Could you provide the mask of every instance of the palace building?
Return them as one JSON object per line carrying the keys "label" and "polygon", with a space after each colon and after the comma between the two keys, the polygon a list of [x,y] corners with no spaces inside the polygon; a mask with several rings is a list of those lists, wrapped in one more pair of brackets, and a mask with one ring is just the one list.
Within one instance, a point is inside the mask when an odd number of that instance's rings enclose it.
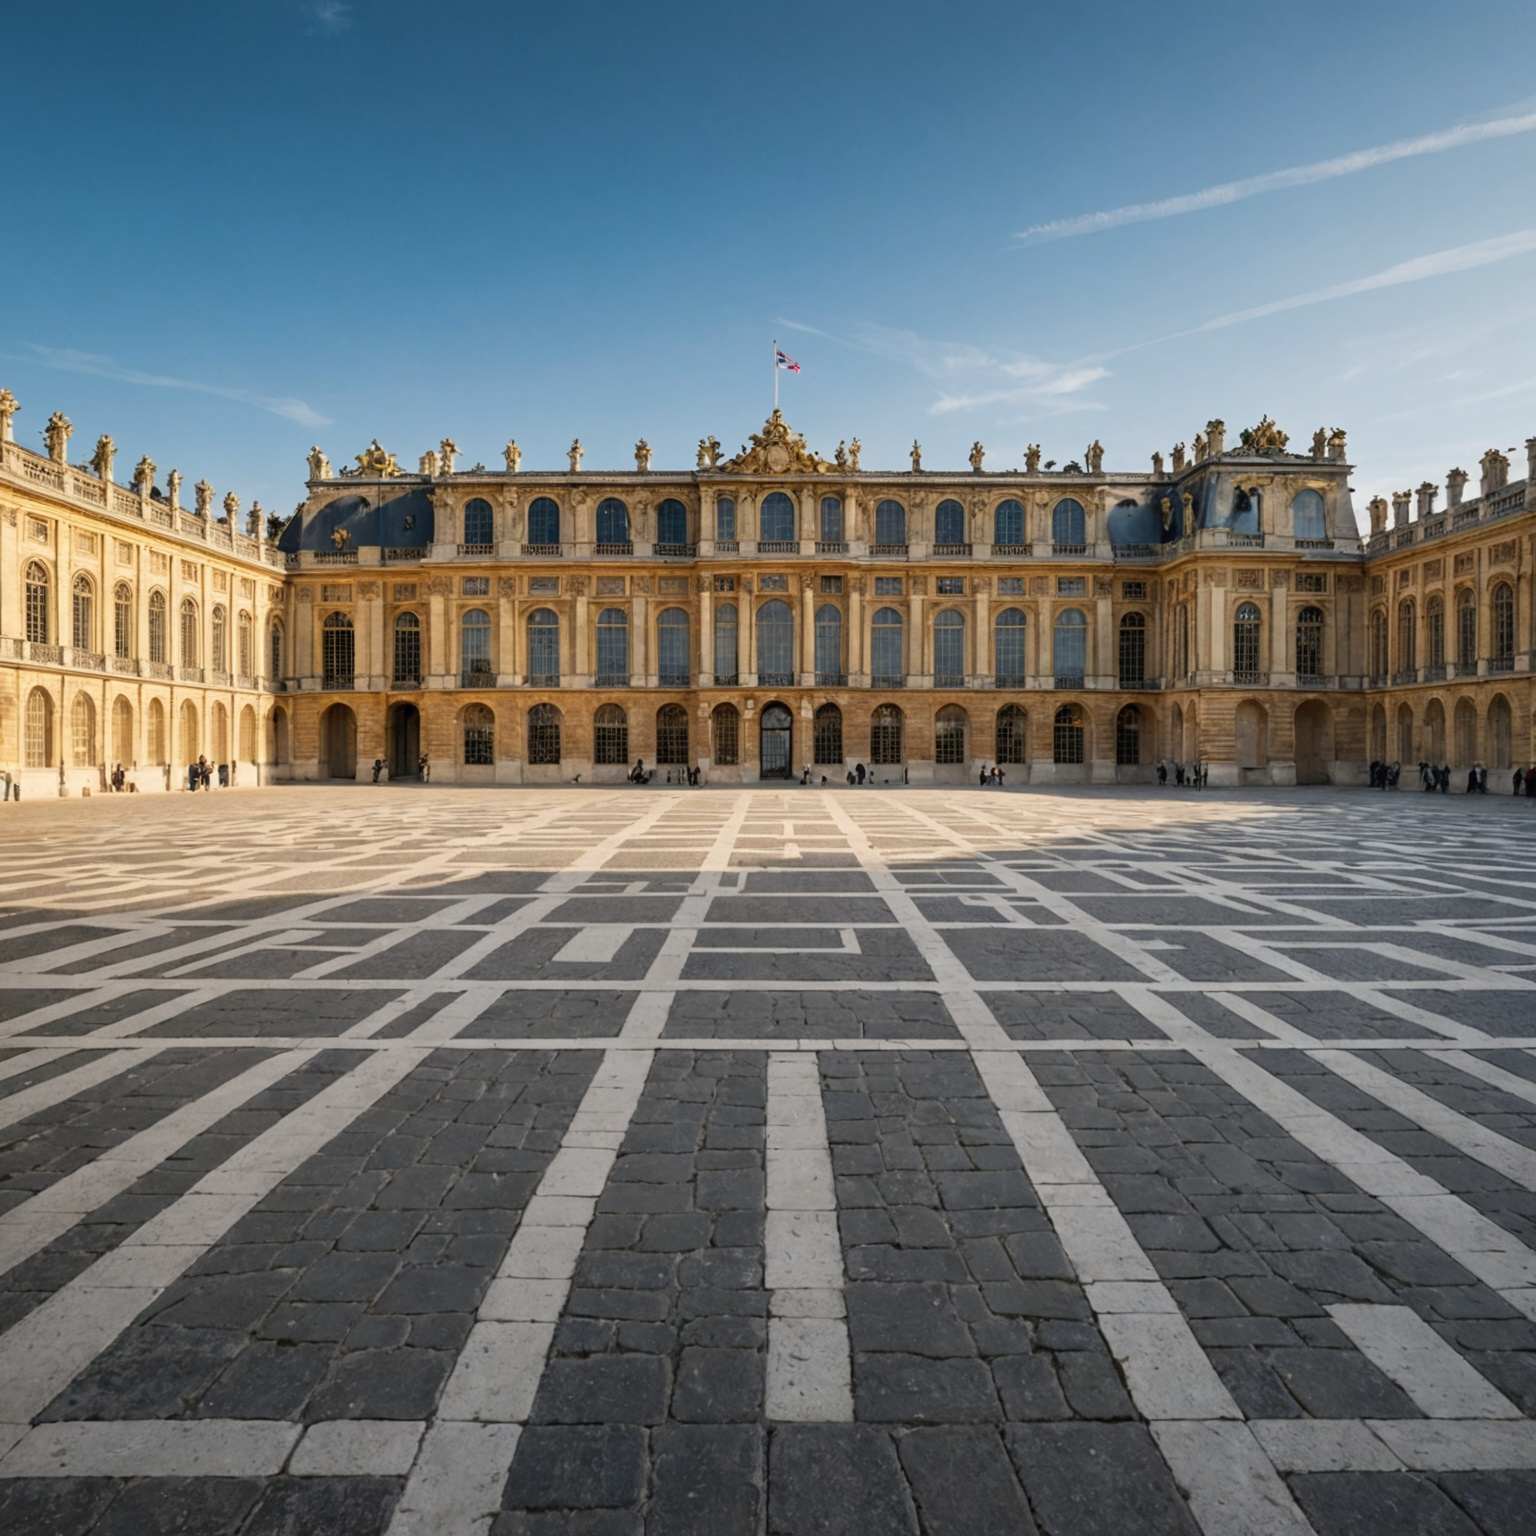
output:
{"label": "palace building", "polygon": [[775,412],[734,458],[705,438],[692,470],[657,470],[643,441],[631,469],[585,469],[577,441],[563,470],[525,470],[514,442],[499,469],[463,468],[449,440],[405,470],[376,442],[339,473],[314,449],[305,500],[285,523],[200,483],[183,507],[180,476],[140,459],[126,487],[114,479],[115,444],[103,436],[87,467],[69,461],[70,423],[55,412],[36,452],[14,441],[15,397],[0,390],[0,761],[30,796],[100,792],[117,763],[140,792],[179,787],[199,754],[228,767],[235,783],[370,777],[374,759],[408,778],[426,753],[434,783],[617,782],[638,758],[663,772],[697,766],[711,784],[843,775],[862,762],[879,782],[964,782],[999,763],[1012,783],[1148,781],[1160,759],[1207,762],[1211,784],[1364,783],[1369,759],[1487,764],[1493,789],[1533,758],[1533,558],[1536,554],[1536,437],[1526,441],[1527,478],[1511,483],[1506,455],[1485,453],[1475,499],[1462,469],[1449,472],[1443,510],[1432,483],[1371,504],[1368,539],[1357,531],[1343,431],[1319,431],[1300,454],[1268,418],[1230,442],[1221,420],[1141,470],[1105,471],[1097,442],[1077,462],[991,469],[978,442],[967,469],[899,469],[864,468],[857,439],[823,459]]}

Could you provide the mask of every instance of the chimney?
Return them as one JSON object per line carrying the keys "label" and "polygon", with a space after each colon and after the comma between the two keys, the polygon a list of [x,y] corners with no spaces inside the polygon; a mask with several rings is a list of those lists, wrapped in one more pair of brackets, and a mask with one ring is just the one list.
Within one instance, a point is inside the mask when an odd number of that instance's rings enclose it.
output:
{"label": "chimney", "polygon": [[1422,521],[1433,516],[1435,511],[1434,503],[1438,493],[1438,488],[1433,482],[1425,481],[1417,488],[1417,519]]}
{"label": "chimney", "polygon": [[1458,467],[1449,471],[1446,478],[1446,484],[1449,510],[1454,510],[1462,504],[1465,486],[1469,478],[1468,473]]}
{"label": "chimney", "polygon": [[1406,490],[1393,493],[1392,499],[1393,511],[1393,527],[1402,528],[1409,526],[1412,497],[1412,492]]}
{"label": "chimney", "polygon": [[1486,497],[1507,485],[1509,461],[1507,457],[1495,449],[1490,449],[1481,457],[1481,496]]}
{"label": "chimney", "polygon": [[1373,535],[1385,532],[1387,523],[1388,505],[1387,500],[1381,496],[1376,496],[1369,501],[1368,506],[1370,518],[1370,528]]}
{"label": "chimney", "polygon": [[1220,456],[1224,450],[1225,424],[1222,419],[1213,419],[1207,423],[1207,455],[1212,458]]}

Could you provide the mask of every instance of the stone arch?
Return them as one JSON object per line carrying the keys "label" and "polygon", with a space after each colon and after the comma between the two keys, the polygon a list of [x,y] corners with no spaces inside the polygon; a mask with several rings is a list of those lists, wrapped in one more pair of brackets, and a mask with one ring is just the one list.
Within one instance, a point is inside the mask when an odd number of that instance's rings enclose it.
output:
{"label": "stone arch", "polygon": [[180,757],[183,766],[194,763],[201,752],[198,713],[195,704],[190,700],[184,700],[181,707],[179,719],[180,739]]}
{"label": "stone arch", "polygon": [[1237,707],[1234,718],[1234,757],[1236,766],[1240,772],[1258,773],[1269,768],[1268,713],[1262,704],[1252,699],[1245,699]]}
{"label": "stone arch", "polygon": [[241,709],[239,720],[238,753],[239,760],[250,763],[256,761],[256,718],[254,708],[248,704]]}
{"label": "stone arch", "polygon": [[286,711],[281,706],[274,706],[267,715],[267,761],[273,765],[287,765],[290,760],[289,725]]}
{"label": "stone arch", "polygon": [[1331,781],[1331,764],[1335,756],[1333,718],[1327,704],[1317,698],[1305,702],[1296,709],[1294,720],[1294,745],[1296,780],[1297,784],[1323,784]]}
{"label": "stone arch", "polygon": [[1411,764],[1417,760],[1414,713],[1411,705],[1405,701],[1399,704],[1396,714],[1396,739],[1394,751],[1395,760],[1404,765]]}
{"label": "stone arch", "polygon": [[1378,703],[1372,706],[1369,749],[1371,759],[1380,762],[1385,762],[1388,756],[1387,737],[1387,717],[1385,707]]}
{"label": "stone arch", "polygon": [[120,695],[114,701],[112,709],[112,759],[114,764],[121,763],[126,768],[131,768],[135,765],[137,754],[135,749],[133,705],[126,696]]}
{"label": "stone arch", "polygon": [[1478,757],[1478,735],[1476,706],[1470,697],[1463,696],[1456,703],[1454,714],[1454,734],[1453,738],[1454,766],[1464,768],[1470,766]]}
{"label": "stone arch", "polygon": [[1438,764],[1446,761],[1446,721],[1444,705],[1440,699],[1433,698],[1426,705],[1423,726],[1424,751],[1428,760]]}
{"label": "stone arch", "polygon": [[333,703],[322,713],[320,720],[319,743],[319,767],[321,776],[333,779],[355,779],[357,762],[357,722],[355,712],[345,703]]}
{"label": "stone arch", "polygon": [[1509,769],[1513,763],[1513,714],[1508,698],[1500,692],[1489,703],[1486,722],[1485,766],[1491,769]]}

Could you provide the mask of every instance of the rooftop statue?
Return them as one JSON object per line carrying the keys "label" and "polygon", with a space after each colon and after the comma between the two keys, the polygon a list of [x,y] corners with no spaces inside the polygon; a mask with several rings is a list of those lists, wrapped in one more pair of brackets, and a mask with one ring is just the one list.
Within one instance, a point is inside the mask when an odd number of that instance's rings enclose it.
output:
{"label": "rooftop statue", "polygon": [[575,473],[580,471],[584,450],[579,438],[572,440],[568,453],[570,472]]}
{"label": "rooftop statue", "polygon": [[1172,446],[1171,455],[1172,472],[1177,475],[1183,472],[1186,466],[1186,448],[1184,443],[1181,441]]}
{"label": "rooftop statue", "polygon": [[1250,454],[1277,455],[1286,451],[1289,436],[1280,430],[1270,416],[1264,415],[1255,427],[1243,430],[1239,436],[1242,449]]}
{"label": "rooftop statue", "polygon": [[0,443],[12,441],[12,423],[14,416],[20,408],[17,398],[8,388],[0,388]]}
{"label": "rooftop statue", "polygon": [[920,472],[922,468],[922,449],[919,441],[914,438],[911,448],[911,467],[913,472]]}
{"label": "rooftop statue", "polygon": [[343,553],[350,541],[351,535],[349,530],[343,527],[338,527],[331,532],[331,541],[336,552]]}
{"label": "rooftop statue", "polygon": [[862,448],[861,440],[856,436],[849,442],[848,455],[848,467],[854,472],[858,472],[860,468],[860,459]]}
{"label": "rooftop statue", "polygon": [[984,445],[977,439],[972,445],[969,454],[969,461],[972,471],[978,473],[982,472],[985,453]]}
{"label": "rooftop statue", "polygon": [[504,449],[504,459],[507,472],[514,474],[519,472],[522,458],[522,452],[516,440],[512,439],[508,441]]}
{"label": "rooftop statue", "polygon": [[651,466],[652,456],[652,450],[647,440],[642,438],[636,442],[634,452],[636,468],[638,472],[648,472]]}
{"label": "rooftop statue", "polygon": [[1096,439],[1088,446],[1085,452],[1085,461],[1089,472],[1093,474],[1101,474],[1104,450],[1101,442]]}
{"label": "rooftop statue", "polygon": [[846,441],[840,439],[834,452],[834,464],[841,469],[847,469],[849,462],[848,451]]}
{"label": "rooftop statue", "polygon": [[394,477],[401,474],[395,455],[383,449],[376,437],[365,450],[356,456],[358,466],[351,473],[358,476],[370,476],[380,478]]}
{"label": "rooftop statue", "polygon": [[1163,478],[1165,473],[1164,466],[1164,459],[1161,452],[1154,452],[1152,455],[1152,471],[1155,478]]}
{"label": "rooftop statue", "polygon": [[1203,462],[1207,456],[1207,441],[1203,434],[1197,431],[1193,440],[1193,457],[1196,464]]}
{"label": "rooftop statue", "polygon": [[133,478],[133,484],[143,496],[149,495],[153,487],[156,465],[146,456],[141,457],[135,468]]}
{"label": "rooftop statue", "polygon": [[419,458],[419,472],[423,475],[429,477],[436,477],[438,470],[438,457],[436,449],[428,449]]}
{"label": "rooftop statue", "polygon": [[[824,474],[831,472],[838,466],[810,452],[803,437],[788,426],[780,409],[776,406],[761,431],[751,435],[750,443],[723,467],[734,472],[779,474],[788,473]],[[858,444],[856,438],[849,450],[850,468],[857,469]]]}
{"label": "rooftop statue", "polygon": [[213,487],[205,480],[200,480],[194,487],[196,515],[205,519],[209,517],[211,511],[213,492]]}
{"label": "rooftop statue", "polygon": [[332,478],[332,466],[327,456],[317,444],[310,449],[308,456],[309,480],[314,481],[323,480]]}
{"label": "rooftop statue", "polygon": [[718,466],[721,450],[721,445],[717,437],[710,436],[700,439],[698,444],[696,466],[700,469],[713,469]]}
{"label": "rooftop statue", "polygon": [[457,451],[457,444],[450,438],[446,437],[440,441],[439,450],[439,472],[444,475],[452,475],[455,471],[455,462]]}
{"label": "rooftop statue", "polygon": [[1311,447],[1311,454],[1313,459],[1318,461],[1325,460],[1328,436],[1326,429],[1320,428],[1313,433]]}
{"label": "rooftop statue", "polygon": [[172,511],[179,510],[179,499],[183,476],[179,469],[172,468],[167,475],[167,498]]}
{"label": "rooftop statue", "polygon": [[1041,446],[1037,443],[1027,445],[1025,456],[1025,467],[1027,473],[1038,473],[1040,469],[1042,456]]}
{"label": "rooftop statue", "polygon": [[98,439],[90,463],[93,470],[103,481],[111,481],[112,471],[116,450],[115,440],[108,434],[102,434]]}
{"label": "rooftop statue", "polygon": [[1180,532],[1182,537],[1190,537],[1195,531],[1194,499],[1191,491],[1185,490],[1181,495],[1181,504],[1182,520]]}
{"label": "rooftop statue", "polygon": [[72,423],[59,411],[53,411],[43,431],[43,435],[49,457],[60,464],[66,462],[68,441],[73,431]]}
{"label": "rooftop statue", "polygon": [[223,508],[226,520],[233,526],[240,509],[240,499],[232,490],[223,498]]}

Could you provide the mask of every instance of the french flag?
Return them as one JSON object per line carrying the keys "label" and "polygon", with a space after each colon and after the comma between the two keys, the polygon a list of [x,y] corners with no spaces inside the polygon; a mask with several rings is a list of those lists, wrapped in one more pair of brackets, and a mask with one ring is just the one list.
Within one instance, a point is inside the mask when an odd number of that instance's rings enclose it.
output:
{"label": "french flag", "polygon": [[777,368],[793,373],[799,373],[801,369],[800,364],[782,350],[775,348]]}

